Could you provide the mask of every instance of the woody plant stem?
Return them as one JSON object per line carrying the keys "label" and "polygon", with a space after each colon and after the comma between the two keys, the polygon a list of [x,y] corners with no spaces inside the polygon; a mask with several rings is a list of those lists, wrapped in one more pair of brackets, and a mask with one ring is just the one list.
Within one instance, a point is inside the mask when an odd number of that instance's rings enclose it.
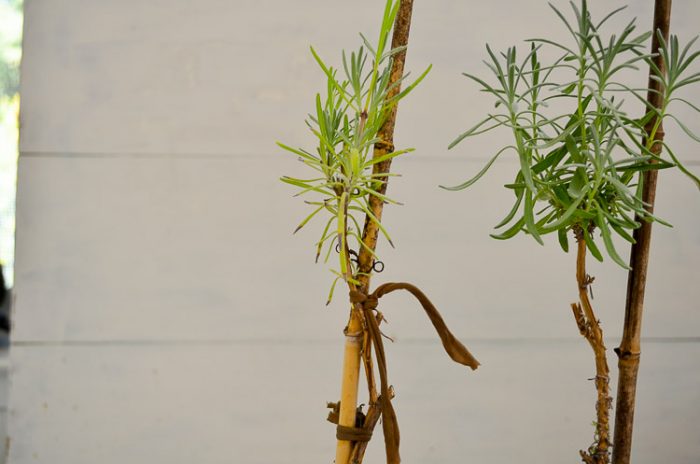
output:
{"label": "woody plant stem", "polygon": [[[377,407],[377,394],[370,348],[361,305],[357,304],[351,307],[349,321],[345,329],[345,343],[340,406],[338,425],[347,426],[355,426],[355,421],[360,367],[361,359],[364,364],[367,378],[370,398],[370,408]],[[371,253],[376,249],[379,230],[378,224],[370,217],[366,215],[362,239],[364,246],[360,247],[357,282],[361,283],[357,289],[353,283],[348,282],[350,290],[356,290],[365,294],[369,293],[370,277],[374,257]],[[408,43],[413,0],[401,0],[393,31],[391,48],[405,47]],[[393,137],[398,105],[394,105],[378,134],[379,142],[374,146],[373,157],[377,158],[393,151]],[[400,92],[400,85],[391,86],[400,80],[403,74],[406,55],[406,48],[393,56],[389,85],[391,89],[386,99],[391,99]],[[353,452],[353,442],[338,439],[335,464],[348,464],[352,452],[356,461],[360,463],[364,449]],[[384,202],[373,195],[369,195],[369,209],[379,222],[382,218]],[[391,158],[383,162],[374,164],[373,174],[388,174],[391,166]],[[388,183],[388,176],[381,178],[384,182],[379,190],[380,194],[385,195]]]}
{"label": "woody plant stem", "polygon": [[580,455],[586,464],[608,464],[610,443],[609,412],[612,402],[609,392],[609,372],[602,330],[593,310],[588,293],[590,285],[594,279],[586,273],[586,257],[587,249],[582,230],[578,229],[574,231],[577,241],[576,277],[580,302],[571,305],[579,331],[589,343],[594,352],[596,369],[595,384],[597,392],[596,413],[596,442],[586,451],[580,451]]}
{"label": "woody plant stem", "polygon": [[[630,464],[637,378],[641,351],[640,341],[643,307],[648,266],[652,224],[638,217],[634,219],[642,225],[632,234],[635,242],[632,246],[630,260],[623,335],[620,346],[614,350],[618,356],[618,382],[613,453],[613,464]],[[667,66],[659,52],[660,45],[657,30],[668,44],[669,39],[671,8],[672,0],[656,0],[655,5],[652,47],[652,53],[656,54],[654,60],[657,67],[665,74]],[[652,169],[644,172],[642,198],[646,209],[652,214],[654,209],[658,170]],[[664,134],[661,122],[654,117],[647,127],[647,136],[646,145],[656,155],[661,152]],[[658,80],[649,78],[647,100],[649,108],[660,108],[664,98],[665,90]],[[654,73],[650,68],[650,77]]]}

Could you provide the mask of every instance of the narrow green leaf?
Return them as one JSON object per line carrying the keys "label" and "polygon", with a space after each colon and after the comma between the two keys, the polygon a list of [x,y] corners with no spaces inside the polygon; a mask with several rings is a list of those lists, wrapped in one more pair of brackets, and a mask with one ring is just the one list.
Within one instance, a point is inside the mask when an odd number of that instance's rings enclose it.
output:
{"label": "narrow green leaf", "polygon": [[342,278],[338,275],[333,281],[331,286],[329,292],[326,303],[326,307],[327,306],[331,303],[336,285],[337,285],[337,282]]}
{"label": "narrow green leaf", "polygon": [[[470,136],[473,134],[486,123],[493,119],[489,116],[481,121],[465,132],[459,135],[448,147],[448,149],[451,149],[459,143],[465,138]],[[493,126],[496,127],[498,126]]]}
{"label": "narrow green leaf", "polygon": [[305,159],[308,159],[313,161],[317,161],[318,159],[311,154],[302,149],[296,149],[286,145],[280,142],[276,142],[277,145],[283,149],[290,152],[295,154]]}
{"label": "narrow green leaf", "polygon": [[[523,175],[523,179],[528,189],[531,193],[536,192],[536,188],[534,184],[532,173],[530,165],[531,159],[531,154],[529,150],[524,148],[523,146],[519,146],[517,150],[520,164],[520,171]],[[516,138],[518,137],[516,134]]]}
{"label": "narrow green leaf", "polygon": [[580,197],[582,191],[588,184],[589,179],[587,177],[585,169],[581,167],[577,167],[575,171],[572,179],[568,189],[568,192],[571,197]]}
{"label": "narrow green leaf", "polygon": [[532,171],[533,173],[538,174],[551,167],[558,164],[563,158],[566,155],[567,151],[566,147],[560,147],[553,150],[549,153],[540,161],[534,165],[533,164]]}
{"label": "narrow green leaf", "polygon": [[509,223],[515,215],[521,204],[524,196],[525,188],[519,188],[515,190],[516,200],[513,206],[510,211],[505,218],[500,221],[495,227],[497,229],[502,227]]}
{"label": "narrow green leaf", "polygon": [[472,185],[476,182],[488,171],[491,166],[502,153],[509,149],[517,150],[514,146],[510,145],[503,148],[497,152],[479,172],[475,176],[463,183],[459,185],[451,187],[445,186],[440,185],[439,187],[450,191],[457,191],[462,190]]}
{"label": "narrow green leaf", "polygon": [[573,157],[573,158],[577,163],[583,160],[581,154],[577,145],[572,136],[570,134],[565,137],[565,145],[568,151]]}
{"label": "narrow green leaf", "polygon": [[621,226],[611,222],[610,227],[619,235],[625,240],[631,244],[637,243],[636,242],[636,241],[633,237],[633,236],[626,232],[622,226],[621,228]]}
{"label": "narrow green leaf", "polygon": [[293,233],[294,234],[295,234],[309,222],[317,213],[323,209],[324,209],[324,204],[316,209],[303,220],[296,228]]}
{"label": "narrow green leaf", "polygon": [[669,100],[669,102],[678,101],[682,102],[683,103],[691,108],[697,112],[700,112],[700,108],[687,100],[679,97],[674,97]]}
{"label": "narrow green leaf", "polygon": [[392,248],[395,248],[394,244],[385,228],[373,213],[364,205],[360,205],[361,210],[370,217],[371,220],[376,223],[378,227]]}
{"label": "narrow green leaf", "polygon": [[677,157],[674,152],[670,149],[666,143],[664,143],[664,147],[678,168],[696,184],[696,188],[700,189],[700,178],[686,168],[683,164]]}
{"label": "narrow green leaf", "polygon": [[571,26],[562,13],[551,3],[549,3],[550,8],[552,9],[565,25],[567,28],[571,33],[571,34],[575,36],[576,34]]}
{"label": "narrow green leaf", "polygon": [[328,238],[334,235],[328,235],[328,232],[332,223],[336,218],[332,216],[327,222],[322,232],[321,239],[317,242],[316,247],[316,251],[315,262],[318,263],[318,260],[322,251],[323,245]]}
{"label": "narrow green leaf", "polygon": [[689,137],[698,142],[700,142],[700,136],[697,135],[684,124],[675,116],[671,114],[666,115],[673,119]]}
{"label": "narrow green leaf", "polygon": [[625,5],[614,10],[607,14],[595,27],[596,30],[599,30],[604,23],[609,19],[621,11],[627,8],[627,6]]}
{"label": "narrow green leaf", "polygon": [[340,245],[340,249],[339,256],[341,273],[345,278],[349,274],[347,266],[348,257],[347,259],[346,226],[346,214],[347,192],[343,192],[338,201],[337,224],[338,241]]}
{"label": "narrow green leaf", "polygon": [[593,238],[590,234],[587,229],[587,225],[585,224],[582,226],[584,234],[584,239],[588,248],[593,256],[599,261],[601,262],[603,261],[603,257],[595,242]]}
{"label": "narrow green leaf", "polygon": [[525,195],[524,217],[527,231],[540,245],[545,245],[539,234],[534,220],[534,202],[531,190],[526,190]]}
{"label": "narrow green leaf", "polygon": [[432,69],[432,63],[418,78],[399,93],[395,99],[397,101],[403,99],[407,95],[413,90],[414,90],[417,85],[419,85]]}
{"label": "narrow green leaf", "polygon": [[605,247],[609,255],[617,264],[626,269],[630,270],[631,268],[621,259],[616,250],[613,243],[608,225],[600,209],[599,208],[597,212],[598,216],[598,225],[601,231]]}
{"label": "narrow green leaf", "polygon": [[526,218],[522,217],[511,227],[505,231],[499,234],[490,234],[491,237],[498,240],[505,240],[511,238],[517,234],[522,229],[525,224],[525,219]]}
{"label": "narrow green leaf", "polygon": [[[367,167],[380,163],[389,159],[392,159],[398,156],[415,151],[414,147],[406,149],[395,151],[381,156],[375,157],[366,162],[364,166]],[[383,177],[386,174],[382,174]]]}
{"label": "narrow green leaf", "polygon": [[559,228],[557,231],[559,244],[564,252],[568,253],[569,249],[568,237],[567,230],[566,228]]}

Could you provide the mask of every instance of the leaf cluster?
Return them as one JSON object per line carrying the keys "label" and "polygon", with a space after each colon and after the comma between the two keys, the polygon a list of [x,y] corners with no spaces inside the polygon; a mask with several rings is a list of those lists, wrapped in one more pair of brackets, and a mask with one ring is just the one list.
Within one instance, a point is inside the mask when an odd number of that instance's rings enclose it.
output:
{"label": "leaf cluster", "polygon": [[297,196],[313,193],[316,198],[306,201],[314,210],[300,222],[295,233],[322,212],[328,214],[320,237],[316,244],[316,261],[325,250],[325,262],[333,249],[339,250],[339,270],[332,270],[336,275],[333,287],[339,279],[354,281],[357,275],[354,262],[349,259],[349,252],[363,247],[373,255],[374,251],[366,247],[362,240],[361,215],[377,223],[380,230],[391,244],[391,239],[383,226],[370,210],[369,199],[372,195],[387,203],[399,204],[379,191],[391,175],[383,173],[373,173],[374,165],[412,151],[405,149],[374,156],[374,145],[379,141],[380,130],[395,105],[415,88],[429,71],[430,66],[414,82],[397,92],[406,76],[395,82],[391,82],[392,59],[402,48],[388,49],[389,37],[399,6],[399,0],[387,0],[385,7],[378,42],[374,46],[360,33],[363,44],[349,55],[343,51],[341,68],[337,69],[326,64],[312,46],[311,53],[327,79],[325,95],[317,94],[315,100],[315,112],[308,117],[306,124],[319,143],[314,151],[291,147],[278,142],[281,148],[298,156],[299,160],[315,172],[315,177],[304,179],[285,176],[280,180],[297,188]]}
{"label": "leaf cluster", "polygon": [[[496,110],[451,143],[450,149],[463,140],[503,126],[512,133],[512,143],[500,149],[477,175],[460,185],[447,189],[460,190],[470,186],[484,175],[499,156],[506,151],[515,151],[519,160],[519,170],[513,182],[505,186],[515,193],[515,202],[511,210],[495,228],[503,230],[492,237],[506,240],[521,232],[527,233],[540,243],[542,235],[557,232],[561,248],[568,252],[568,232],[573,231],[584,238],[590,252],[601,262],[603,257],[592,232],[599,229],[607,253],[619,266],[628,267],[616,251],[611,237],[615,234],[633,243],[632,231],[641,225],[639,220],[662,222],[647,210],[641,198],[642,174],[645,170],[677,167],[700,185],[698,178],[685,168],[665,142],[653,142],[657,131],[665,119],[673,119],[693,139],[700,141],[669,109],[670,103],[678,101],[700,111],[689,102],[673,95],[678,89],[700,80],[700,73],[685,75],[700,53],[691,49],[695,39],[682,49],[676,36],[666,43],[660,35],[661,54],[666,64],[665,72],[654,64],[654,56],[643,51],[652,32],[637,34],[633,19],[620,32],[603,38],[605,23],[625,8],[614,10],[597,23],[593,20],[586,1],[578,6],[570,1],[574,16],[570,20],[554,6],[549,4],[569,33],[572,44],[564,44],[545,38],[528,39],[529,51],[520,59],[515,47],[496,55],[487,44],[488,60],[484,62],[495,78],[495,84],[471,74],[464,75],[479,84],[483,91],[494,97]],[[642,65],[651,67],[655,77],[666,89],[658,109],[650,106],[645,98],[650,89],[629,87],[622,78],[624,70],[639,70]],[[647,111],[642,118],[633,118],[625,110],[625,99],[643,102]],[[555,52],[556,59],[546,65],[539,60],[544,50]],[[570,111],[556,111],[560,106]]]}

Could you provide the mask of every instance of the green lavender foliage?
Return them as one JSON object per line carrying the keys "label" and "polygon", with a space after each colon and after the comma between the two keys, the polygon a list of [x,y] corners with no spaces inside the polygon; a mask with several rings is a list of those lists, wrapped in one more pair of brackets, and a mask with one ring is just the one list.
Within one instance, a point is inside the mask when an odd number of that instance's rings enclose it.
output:
{"label": "green lavender foliage", "polygon": [[[495,239],[508,239],[521,232],[529,234],[542,245],[542,235],[556,232],[563,250],[568,251],[568,231],[577,230],[583,234],[588,249],[600,262],[604,259],[593,232],[599,230],[606,253],[622,267],[628,267],[616,251],[611,237],[615,234],[634,244],[632,231],[641,225],[635,217],[668,225],[647,211],[641,198],[642,174],[645,170],[677,167],[700,187],[700,180],[685,168],[665,141],[660,155],[652,152],[652,141],[662,121],[672,118],[693,140],[700,141],[699,137],[668,111],[674,102],[688,105],[696,111],[700,110],[690,102],[675,96],[677,90],[700,80],[700,73],[689,73],[688,69],[700,53],[692,50],[695,39],[682,48],[674,35],[667,44],[661,37],[661,53],[668,67],[663,74],[644,50],[652,32],[637,34],[634,19],[620,32],[604,38],[603,25],[625,8],[614,10],[597,23],[593,20],[586,1],[578,6],[572,2],[573,18],[569,19],[554,6],[550,5],[571,36],[572,44],[563,44],[544,38],[529,39],[530,48],[523,58],[518,57],[515,46],[497,55],[487,44],[488,60],[484,62],[495,78],[495,84],[471,74],[463,74],[479,84],[483,91],[494,97],[496,110],[451,143],[450,149],[465,139],[502,127],[509,129],[513,142],[499,150],[477,175],[460,185],[445,189],[460,190],[469,187],[483,176],[500,155],[508,151],[516,152],[519,160],[519,170],[514,181],[505,186],[513,191],[515,199],[512,209],[496,227],[501,232],[492,234]],[[620,79],[623,70],[637,70],[650,66],[666,89],[660,109],[650,107],[646,100],[647,88],[632,88]],[[625,99],[642,102],[647,110],[642,118],[634,118],[625,111]],[[556,51],[558,58],[547,64],[541,63],[539,57],[545,49]],[[552,110],[556,107],[571,107],[570,113]],[[651,136],[647,138],[645,128],[649,128]]]}
{"label": "green lavender foliage", "polygon": [[310,52],[326,77],[327,83],[324,94],[317,94],[315,100],[315,113],[309,115],[306,124],[319,143],[314,150],[296,148],[277,142],[280,147],[293,154],[314,172],[314,177],[303,179],[284,176],[280,180],[297,188],[296,196],[311,194],[315,197],[306,201],[313,209],[296,228],[295,233],[317,216],[325,216],[320,237],[316,244],[316,262],[323,253],[327,262],[333,249],[339,250],[339,269],[331,269],[335,276],[328,300],[332,298],[333,289],[339,280],[358,282],[354,279],[358,274],[353,261],[349,259],[349,251],[364,247],[374,256],[373,250],[367,249],[361,239],[363,215],[375,221],[385,238],[392,244],[388,232],[369,209],[369,197],[374,196],[388,203],[399,204],[379,191],[388,178],[387,174],[373,174],[373,165],[409,152],[414,149],[397,150],[379,157],[373,157],[373,146],[379,141],[378,135],[392,108],[415,88],[431,69],[426,69],[416,80],[394,96],[389,95],[393,87],[401,85],[402,81],[390,83],[392,59],[402,48],[389,49],[389,38],[399,7],[399,0],[387,0],[385,7],[378,42],[374,46],[360,33],[363,45],[349,54],[342,52],[342,66],[338,69],[326,64],[312,47]]}

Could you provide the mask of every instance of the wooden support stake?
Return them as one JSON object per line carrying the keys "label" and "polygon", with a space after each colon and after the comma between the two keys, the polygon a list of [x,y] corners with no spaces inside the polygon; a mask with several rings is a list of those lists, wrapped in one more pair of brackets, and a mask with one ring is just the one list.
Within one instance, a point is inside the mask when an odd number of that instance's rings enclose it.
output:
{"label": "wooden support stake", "polygon": [[[620,346],[614,350],[618,356],[618,381],[613,448],[613,464],[630,464],[637,379],[641,349],[640,343],[643,306],[647,273],[652,224],[637,217],[642,226],[634,231],[635,242],[632,246],[629,271],[623,335]],[[652,47],[652,53],[658,53],[660,45],[657,30],[668,44],[669,39],[671,8],[672,0],[656,0],[655,5]],[[646,209],[653,214],[658,170],[646,170],[643,176],[643,187],[642,200],[647,204]],[[647,98],[649,107],[660,108],[665,90],[660,82],[651,78],[653,72],[650,68],[649,90]],[[651,151],[657,154],[661,152],[664,128],[660,125],[654,136],[657,143],[651,144]],[[654,59],[656,64],[661,71],[665,73],[666,65],[658,54]],[[647,127],[647,137],[656,121],[655,117]]]}
{"label": "wooden support stake", "polygon": [[[341,393],[339,417],[338,424],[346,426],[355,426],[361,353],[363,337],[363,330],[361,321],[355,310],[352,308],[350,321],[345,330],[346,339],[344,353],[343,374],[341,388]],[[336,451],[335,463],[347,463],[352,449],[352,442],[338,439]]]}
{"label": "wooden support stake", "polygon": [[[346,338],[340,408],[339,425],[354,426],[357,401],[358,382],[361,356],[365,358],[365,366],[372,366],[370,349],[362,350],[362,337],[350,340],[349,335],[364,331],[361,306],[357,305],[351,308],[349,321],[346,330]],[[362,239],[365,246],[359,249],[359,272],[364,274],[357,276],[361,284],[360,292],[368,294],[373,261],[373,255],[366,248],[376,250],[379,227],[368,215],[365,221]],[[394,26],[391,49],[407,46],[413,5],[413,0],[401,0]],[[393,151],[393,138],[397,109],[394,105],[389,116],[380,129],[378,136],[380,140],[374,147],[373,157],[378,157]],[[406,48],[393,57],[389,86],[399,81],[403,75],[406,53]],[[352,450],[352,443],[338,439],[335,464],[348,464]],[[381,221],[384,203],[373,195],[370,195],[369,208],[377,220]],[[391,159],[383,162],[375,164],[373,171],[376,174],[389,174]],[[389,93],[388,100],[400,92],[400,85],[395,85]],[[385,194],[388,182],[388,176],[380,190],[380,194]],[[371,378],[373,374],[368,370],[367,375]],[[372,390],[374,382],[372,380],[370,387]],[[350,285],[350,289],[354,290],[354,286]],[[374,396],[371,390],[370,396]]]}

